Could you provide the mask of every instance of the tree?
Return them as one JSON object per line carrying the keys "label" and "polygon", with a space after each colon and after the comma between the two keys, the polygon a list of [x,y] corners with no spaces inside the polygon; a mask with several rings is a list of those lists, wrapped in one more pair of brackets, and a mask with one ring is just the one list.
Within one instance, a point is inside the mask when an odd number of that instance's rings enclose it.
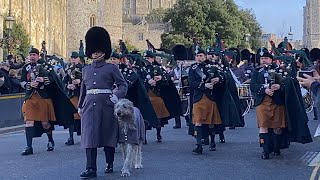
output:
{"label": "tree", "polygon": [[175,34],[176,35],[167,33],[166,34],[162,34],[161,37],[161,42],[162,40],[161,46],[162,48],[171,49],[177,44],[182,44],[186,46],[190,46],[191,44],[191,42],[186,38],[181,35]]}
{"label": "tree", "polygon": [[157,8],[159,9],[154,9],[147,15],[145,20],[149,23],[162,23],[165,16],[167,12],[167,10],[162,8]]}
{"label": "tree", "polygon": [[250,9],[243,9],[241,10],[240,11],[240,17],[246,28],[247,27],[249,31],[250,32],[248,32],[251,36],[249,40],[250,47],[252,50],[256,50],[262,46],[261,38],[262,32],[260,24],[258,23],[254,14],[252,10]]}
{"label": "tree", "polygon": [[[255,35],[262,31],[255,18],[245,18],[251,20],[251,23],[257,25],[254,27],[260,28],[256,34],[253,29],[248,28],[248,23],[244,23],[241,16],[241,12],[238,7],[234,2],[234,0],[179,0],[175,5],[173,9],[168,10],[164,19],[165,22],[171,21],[174,31],[169,34],[178,35],[185,38],[190,43],[192,42],[192,38],[196,37],[200,40],[203,47],[210,45],[214,45],[215,40],[214,36],[217,32],[220,34],[227,47],[245,47],[247,42],[245,38],[247,34],[251,33]],[[171,44],[178,39],[184,42],[184,38],[171,38],[172,42],[163,42],[163,46],[167,46],[165,43]],[[168,41],[171,39],[165,38],[161,38]],[[166,37],[171,37],[167,35]]]}
{"label": "tree", "polygon": [[[1,42],[1,47],[5,49],[11,53],[11,54],[15,54],[22,53],[25,57],[28,53],[30,44],[30,39],[28,35],[21,22],[15,21],[12,29],[10,33],[10,37],[9,38],[5,38],[5,40],[2,44]],[[5,32],[3,36],[8,37],[8,32]]]}

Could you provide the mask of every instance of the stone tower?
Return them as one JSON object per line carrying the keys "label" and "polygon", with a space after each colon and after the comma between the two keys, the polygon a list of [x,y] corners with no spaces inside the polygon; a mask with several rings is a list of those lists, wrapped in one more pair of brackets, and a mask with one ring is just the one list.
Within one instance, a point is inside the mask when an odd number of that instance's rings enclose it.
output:
{"label": "stone tower", "polygon": [[80,39],[84,41],[85,35],[89,28],[93,26],[100,26],[105,28],[109,33],[111,37],[113,45],[117,44],[118,40],[122,38],[122,2],[117,0],[118,1],[110,0],[68,0],[67,11],[67,49],[69,53],[72,51],[78,51]]}
{"label": "stone tower", "polygon": [[318,47],[319,49],[320,45],[320,1],[318,0],[307,0],[306,2],[306,6],[304,6],[304,26],[303,31],[304,29],[303,36],[303,40],[306,47],[310,49],[313,48]]}
{"label": "stone tower", "polygon": [[176,0],[123,0],[123,15],[135,18],[133,17],[142,17],[148,15],[151,10],[161,8],[165,9],[170,8],[172,8],[176,2]]}

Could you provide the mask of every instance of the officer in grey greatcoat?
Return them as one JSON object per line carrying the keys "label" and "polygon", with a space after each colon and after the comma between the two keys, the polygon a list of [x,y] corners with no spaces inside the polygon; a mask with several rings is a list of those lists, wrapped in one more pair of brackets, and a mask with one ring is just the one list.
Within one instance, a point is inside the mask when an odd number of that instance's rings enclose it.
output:
{"label": "officer in grey greatcoat", "polygon": [[[81,139],[81,146],[86,149],[87,162],[85,171],[81,173],[81,178],[93,178],[97,176],[97,169],[96,165],[97,153],[97,148],[104,147],[107,166],[104,173],[113,173],[113,165],[115,148],[118,140],[118,123],[114,115],[114,105],[118,99],[124,98],[127,92],[128,86],[117,66],[113,64],[106,63],[106,60],[110,58],[112,51],[110,37],[108,33],[104,28],[98,27],[92,27],[87,33],[85,38],[86,44],[86,56],[92,59],[92,64],[84,67],[81,88],[81,92],[79,100],[78,110],[81,116],[81,130],[82,134]],[[117,91],[112,91],[114,85],[117,85]]]}

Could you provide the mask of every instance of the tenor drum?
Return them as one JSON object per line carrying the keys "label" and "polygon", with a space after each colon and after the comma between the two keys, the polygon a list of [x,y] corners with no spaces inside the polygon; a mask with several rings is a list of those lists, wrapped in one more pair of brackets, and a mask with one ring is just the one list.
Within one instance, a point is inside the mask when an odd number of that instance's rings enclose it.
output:
{"label": "tenor drum", "polygon": [[310,113],[313,109],[313,101],[311,95],[311,94],[307,89],[303,88],[301,88],[301,92],[303,99],[305,108],[307,113]]}
{"label": "tenor drum", "polygon": [[241,84],[236,88],[238,89],[238,93],[239,99],[251,99],[252,97],[251,91],[250,89],[250,85],[248,84]]}

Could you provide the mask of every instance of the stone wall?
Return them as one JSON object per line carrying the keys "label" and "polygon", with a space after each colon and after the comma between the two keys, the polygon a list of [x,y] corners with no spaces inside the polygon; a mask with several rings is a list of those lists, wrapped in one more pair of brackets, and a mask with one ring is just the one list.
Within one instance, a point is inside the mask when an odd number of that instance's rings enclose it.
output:
{"label": "stone wall", "polygon": [[120,1],[115,2],[112,0],[68,0],[67,23],[68,30],[67,31],[68,35],[67,40],[68,38],[67,48],[69,55],[71,51],[78,51],[79,47],[80,40],[85,40],[85,35],[88,30],[93,24],[90,24],[90,17],[94,17],[95,21],[94,26],[100,26],[106,28],[110,35],[113,42],[117,41],[122,38],[122,2]]}
{"label": "stone wall", "polygon": [[[26,30],[30,37],[30,43],[35,47],[41,49],[41,43],[44,39],[47,43],[46,47],[49,54],[56,54],[62,56],[66,56],[66,1],[68,0],[12,0],[11,11],[12,9],[12,15],[15,17],[16,21],[22,22]],[[4,17],[9,14],[9,0],[0,0],[2,4],[0,4],[0,22],[3,21]],[[1,34],[4,29],[3,23],[0,23],[0,30]]]}
{"label": "stone wall", "polygon": [[140,50],[146,50],[147,48],[146,39],[149,39],[151,43],[156,47],[154,48],[159,48],[161,44],[161,34],[165,31],[157,30],[150,30],[148,24],[144,25],[133,25],[130,23],[124,23],[123,26],[123,40],[128,43],[129,43],[134,46]]}

